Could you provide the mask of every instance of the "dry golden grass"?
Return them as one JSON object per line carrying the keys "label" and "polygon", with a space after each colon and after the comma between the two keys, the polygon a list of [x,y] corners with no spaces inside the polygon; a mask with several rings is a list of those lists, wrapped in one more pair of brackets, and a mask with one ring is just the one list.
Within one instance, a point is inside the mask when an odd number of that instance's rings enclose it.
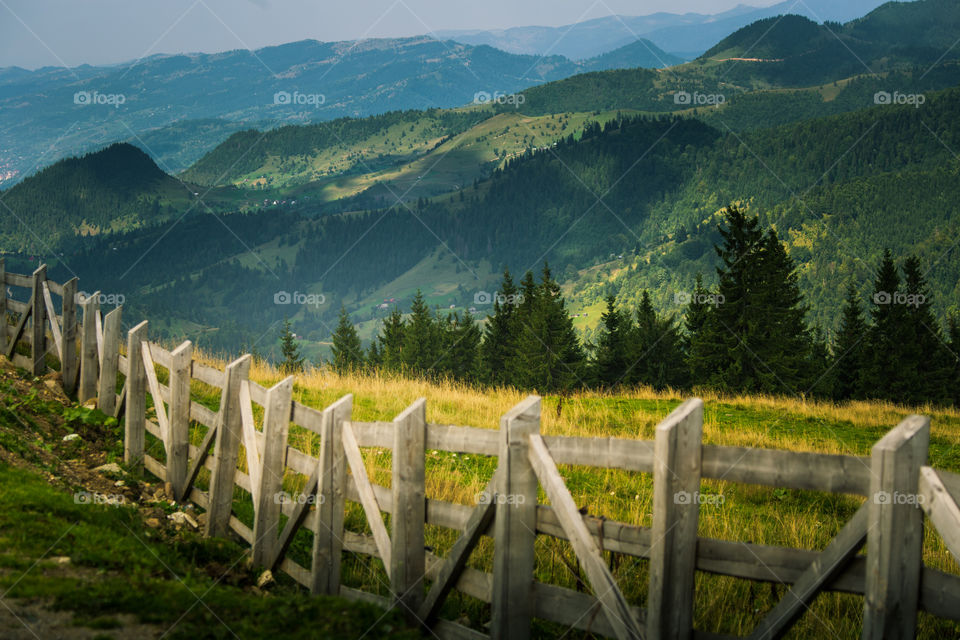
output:
{"label": "dry golden grass", "polygon": [[[853,402],[841,404],[798,398],[725,395],[707,391],[690,394],[639,388],[613,393],[588,391],[561,398],[544,397],[541,430],[544,434],[652,439],[656,424],[687,396],[695,395],[705,401],[704,443],[712,444],[865,455],[879,438],[912,412],[932,416],[931,463],[938,467],[960,472],[960,412],[929,407],[904,407],[882,402]],[[360,421],[391,420],[418,398],[426,397],[429,422],[498,429],[500,418],[527,395],[513,389],[479,389],[458,382],[410,380],[393,374],[338,374],[324,370],[310,370],[296,377],[294,400],[319,409],[349,393],[354,395],[353,418]],[[703,481],[702,491],[724,497],[722,504],[701,506],[699,532],[706,537],[810,549],[824,548],[862,502],[862,498],[752,486],[720,481]],[[652,479],[650,475],[596,468],[560,467],[575,500],[592,515],[648,527],[652,520]],[[701,573],[697,578],[697,627],[714,632],[747,634],[784,593],[783,588]],[[495,459],[445,452],[427,452],[427,496],[472,505],[494,471]],[[801,638],[822,636],[851,637],[858,635],[863,598],[840,594],[822,594],[790,637]],[[574,562],[568,543],[545,538],[538,545],[538,579],[573,588],[576,584],[563,558]],[[615,572],[629,599],[642,605],[646,595],[646,565],[632,558],[624,560]],[[927,527],[924,559],[929,566],[957,574],[960,569],[935,531]],[[390,486],[390,451],[371,449],[364,452],[368,475],[379,485]],[[919,637],[930,638],[960,635],[960,627],[922,615]],[[255,362],[250,378],[268,388],[284,376],[264,362]],[[444,554],[455,539],[455,533],[430,526],[428,543]],[[318,439],[308,431],[293,429],[291,444],[304,451],[317,453]],[[357,505],[349,506],[347,524],[358,530],[366,529],[364,516]],[[489,567],[491,546],[485,542],[471,563],[478,568]],[[377,586],[376,571],[364,564],[364,587]],[[482,619],[482,606],[463,604],[472,619]],[[222,369],[227,363],[201,355],[203,363]],[[304,479],[290,473],[290,489],[296,489]],[[542,631],[547,637],[556,630],[548,626]]]}

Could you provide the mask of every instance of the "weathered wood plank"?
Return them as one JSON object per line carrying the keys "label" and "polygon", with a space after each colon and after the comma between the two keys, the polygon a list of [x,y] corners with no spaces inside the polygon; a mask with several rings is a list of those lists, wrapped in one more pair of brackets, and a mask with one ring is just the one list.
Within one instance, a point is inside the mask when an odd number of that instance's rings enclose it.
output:
{"label": "weathered wood plank", "polygon": [[169,426],[167,410],[164,404],[164,399],[156,373],[152,352],[153,348],[150,342],[141,342],[141,354],[144,366],[145,375],[148,385],[148,390],[152,397],[158,424],[160,428],[161,440],[164,444],[169,456]]}
{"label": "weathered wood plank", "polygon": [[491,636],[498,638],[513,638],[524,640],[530,637],[533,608],[533,573],[535,557],[536,528],[537,480],[528,456],[530,435],[539,433],[541,400],[538,396],[530,396],[501,418],[499,460],[500,486],[496,496],[490,496],[496,501],[494,565],[494,585],[492,607]]}
{"label": "weathered wood plank", "polygon": [[920,506],[930,519],[949,550],[956,560],[960,562],[960,508],[957,504],[955,497],[950,493],[939,476],[937,471],[927,466],[921,467],[919,482],[919,495],[923,498],[920,502]]}
{"label": "weathered wood plank", "polygon": [[261,471],[261,448],[258,441],[249,389],[249,381],[245,380],[240,384],[239,397],[239,405],[242,429],[242,441],[244,448],[248,472],[251,478],[253,490],[252,496],[254,504],[259,504],[259,489],[261,485],[260,475]]}
{"label": "weathered wood plank", "polygon": [[119,346],[121,335],[121,329],[122,307],[117,307],[107,315],[104,321],[104,346],[103,355],[100,365],[100,373],[98,385],[98,408],[107,415],[112,415],[116,408],[116,389],[118,377],[118,368]]}
{"label": "weathered wood plank", "polygon": [[61,354],[61,369],[64,391],[69,394],[73,393],[77,386],[77,379],[79,373],[77,343],[78,334],[77,311],[78,279],[75,277],[64,284],[62,298],[62,336],[64,348]]}
{"label": "weathered wood plank", "polygon": [[[170,391],[168,445],[167,449],[168,479],[173,489],[173,494],[178,501],[186,496],[189,455],[189,446],[190,406],[191,402],[190,387],[192,364],[193,344],[189,341],[185,341],[171,353],[171,361],[169,383]],[[106,345],[103,353],[107,353]]]}
{"label": "weathered wood plank", "polygon": [[5,258],[0,257],[0,351],[6,354],[7,342],[7,335],[9,330],[7,314],[8,310],[7,285],[7,278],[5,262]]}
{"label": "weathered wood plank", "polygon": [[392,489],[393,515],[391,519],[391,590],[396,604],[401,603],[406,616],[413,622],[417,621],[413,614],[423,601],[423,578],[425,567],[425,530],[426,490],[425,486],[426,400],[421,397],[394,420],[394,437],[392,463]]}
{"label": "weathered wood plank", "polygon": [[32,362],[32,372],[34,376],[41,376],[46,370],[45,357],[47,352],[46,345],[46,336],[47,314],[43,298],[43,285],[47,278],[47,265],[41,265],[33,272],[33,290],[31,298],[32,308],[31,356]]}
{"label": "weathered wood plank", "polygon": [[[460,536],[455,543],[441,568],[434,578],[434,582],[418,611],[418,615],[427,625],[432,621],[450,590],[454,587],[465,567],[470,554],[482,535],[489,527],[495,515],[494,500],[485,500],[475,507]],[[486,495],[494,496],[500,479],[495,475],[486,488]]]}
{"label": "weathered wood plank", "polygon": [[144,438],[146,418],[146,405],[145,398],[147,382],[146,374],[143,364],[142,346],[148,340],[148,321],[143,321],[128,332],[127,351],[128,369],[125,387],[127,391],[126,410],[124,422],[124,458],[127,465],[137,468],[142,464],[144,449]]}
{"label": "weathered wood plank", "polygon": [[49,286],[52,281],[44,281],[42,284],[42,289],[44,304],[46,311],[46,316],[49,320],[51,331],[55,345],[58,358],[62,361],[63,353],[63,341],[61,329],[53,302]]}
{"label": "weathered wood plank", "polygon": [[347,395],[323,411],[319,467],[318,496],[320,502],[316,509],[315,532],[312,556],[310,591],[315,594],[335,595],[339,593],[341,569],[341,553],[343,541],[346,474],[346,464],[342,442],[343,424],[351,419],[353,395]]}
{"label": "weathered wood plank", "polygon": [[692,398],[679,406],[657,426],[655,438],[654,485],[647,620],[647,633],[654,640],[678,640],[689,638],[693,628],[693,604],[701,472],[701,441],[703,422],[703,401]]}
{"label": "weathered wood plank", "polygon": [[923,528],[923,513],[916,502],[920,468],[926,463],[929,443],[929,417],[909,416],[872,448],[872,475],[867,550],[867,581],[865,586],[863,640],[906,640],[914,637],[922,560]]}
{"label": "weathered wood plank", "polygon": [[824,491],[836,493],[846,493],[865,496],[869,493],[870,481],[870,458],[853,456],[738,447],[704,446],[702,458],[702,476],[706,478],[792,489]]}
{"label": "weathered wood plank", "polygon": [[213,387],[222,389],[224,384],[225,374],[224,372],[204,364],[198,362],[194,362],[193,367],[193,378]]}
{"label": "weathered wood plank", "polygon": [[264,444],[260,458],[259,487],[254,519],[254,541],[252,557],[254,565],[268,567],[274,558],[280,527],[280,496],[283,484],[288,433],[292,408],[292,398],[294,379],[291,375],[274,386],[267,392],[264,420]]}
{"label": "weathered wood plank", "polygon": [[752,640],[775,640],[783,637],[810,605],[818,593],[837,575],[842,571],[863,545],[866,539],[869,510],[869,504],[864,504],[804,573],[799,577],[777,605],[768,613],[749,637]]}
{"label": "weathered wood plank", "polygon": [[96,319],[100,316],[99,303],[99,294],[84,299],[82,304],[83,314],[81,349],[80,380],[78,391],[78,400],[83,403],[96,397],[99,374],[99,356],[97,344],[97,331]]}
{"label": "weathered wood plank", "polygon": [[343,448],[352,476],[357,487],[363,508],[377,544],[380,556],[384,563],[385,569],[389,577],[392,571],[391,552],[391,542],[382,518],[380,508],[368,477],[362,455],[350,425],[344,425],[342,436]]}
{"label": "weathered wood plank", "polygon": [[25,288],[32,288],[33,284],[32,276],[30,276],[8,272],[6,274],[6,284],[9,286],[13,286]]}
{"label": "weathered wood plank", "polygon": [[246,355],[229,364],[225,371],[224,389],[222,395],[213,456],[210,462],[211,473],[209,494],[210,502],[205,534],[209,536],[221,536],[227,533],[230,521],[240,444],[242,436],[240,390],[248,375],[253,356]]}
{"label": "weathered wood plank", "polygon": [[[307,518],[309,514],[311,505],[317,500],[317,488],[320,475],[319,460],[314,472],[307,480],[302,492],[294,502],[292,512],[288,515],[288,519],[280,535],[272,556],[265,565],[272,570],[284,558],[296,532],[301,526],[307,525]],[[281,505],[283,512],[286,513],[285,505]]]}
{"label": "weathered wood plank", "polygon": [[[536,433],[529,436],[529,460],[563,527],[568,536],[575,553],[586,573],[594,593],[602,605],[605,616],[616,632],[617,637],[623,639],[638,640],[644,637],[641,627],[634,618],[623,594],[612,575],[600,551],[586,527],[579,511],[542,438]],[[696,540],[694,529],[694,545]]]}

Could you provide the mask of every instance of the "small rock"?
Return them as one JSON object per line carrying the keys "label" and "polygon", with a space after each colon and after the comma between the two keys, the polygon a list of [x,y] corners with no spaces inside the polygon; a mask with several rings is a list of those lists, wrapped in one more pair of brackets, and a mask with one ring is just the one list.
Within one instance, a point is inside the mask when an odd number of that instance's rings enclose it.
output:
{"label": "small rock", "polygon": [[94,398],[89,400],[81,405],[85,408],[92,409],[96,409],[97,407],[97,399]]}
{"label": "small rock", "polygon": [[114,486],[119,487],[123,487],[126,485],[125,481],[121,480],[119,480],[114,483]]}
{"label": "small rock", "polygon": [[182,526],[187,525],[197,530],[198,525],[195,519],[187,513],[181,511],[177,511],[169,515],[168,517],[175,525]]}
{"label": "small rock", "polygon": [[271,571],[266,569],[259,577],[256,584],[257,588],[262,590],[274,582],[274,579]]}
{"label": "small rock", "polygon": [[158,518],[148,518],[144,521],[146,525],[152,528],[158,528],[162,525]]}
{"label": "small rock", "polygon": [[108,463],[95,468],[94,471],[99,473],[108,474],[124,474],[123,469],[116,463]]}
{"label": "small rock", "polygon": [[62,441],[66,442],[70,442],[76,440],[80,440],[80,438],[79,434],[74,433],[66,435],[62,439]]}

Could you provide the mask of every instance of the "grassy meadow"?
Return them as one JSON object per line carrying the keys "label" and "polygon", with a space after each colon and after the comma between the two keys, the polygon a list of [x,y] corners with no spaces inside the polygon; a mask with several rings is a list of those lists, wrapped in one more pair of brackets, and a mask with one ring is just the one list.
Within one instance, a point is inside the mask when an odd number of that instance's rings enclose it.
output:
{"label": "grassy meadow", "polygon": [[[960,412],[929,407],[906,408],[885,403],[852,402],[844,405],[788,398],[731,396],[697,393],[706,403],[703,443],[866,456],[874,443],[909,413],[923,413],[932,416],[930,465],[960,472]],[[864,498],[705,480],[700,491],[723,498],[701,506],[699,532],[702,537],[822,550],[862,503]],[[420,396],[427,398],[427,421],[497,429],[500,417],[526,396],[513,389],[480,390],[457,383],[416,381],[389,375],[341,375],[314,369],[297,376],[294,400],[319,409],[349,393],[354,394],[353,418],[359,421],[390,421]],[[541,428],[543,434],[653,439],[656,425],[689,394],[637,389],[614,393],[585,392],[561,399],[554,396],[544,397]],[[785,593],[785,587],[698,572],[695,623],[697,629],[746,636]],[[578,506],[591,515],[647,527],[652,525],[652,475],[588,467],[559,467]],[[432,451],[427,454],[427,497],[473,505],[495,469],[496,458]],[[862,596],[830,593],[820,595],[791,633],[790,638],[858,636],[862,617]],[[537,580],[576,589],[576,561],[570,543],[542,536],[538,539]],[[349,553],[344,563],[344,583],[387,595],[387,579],[380,560]],[[622,555],[611,562],[617,579],[631,603],[643,607],[646,599],[647,561]],[[489,605],[457,593],[448,600],[443,615],[481,629],[489,617]],[[933,528],[926,527],[924,557],[929,567],[956,573],[960,569]],[[365,461],[372,481],[390,487],[390,450],[364,449]],[[960,626],[921,612],[919,638],[955,637]],[[427,525],[428,545],[442,557],[458,537],[455,531]],[[315,455],[319,452],[319,437],[295,426],[291,431],[291,445]],[[591,637],[586,633],[539,621],[535,624],[538,637]],[[471,558],[470,567],[491,570],[493,542],[485,537]],[[267,388],[284,376],[264,362],[256,362],[250,376]],[[291,550],[293,559],[309,567],[310,532],[301,531]],[[348,503],[347,529],[370,534],[360,505]],[[218,406],[217,392],[195,381],[195,398],[214,409]],[[249,524],[253,520],[249,495],[238,488],[235,510]],[[286,489],[297,492],[306,478],[288,471]],[[162,458],[162,445],[148,436],[152,454]],[[203,356],[205,363],[223,369],[225,362]],[[198,444],[205,428],[198,426],[192,438]]]}

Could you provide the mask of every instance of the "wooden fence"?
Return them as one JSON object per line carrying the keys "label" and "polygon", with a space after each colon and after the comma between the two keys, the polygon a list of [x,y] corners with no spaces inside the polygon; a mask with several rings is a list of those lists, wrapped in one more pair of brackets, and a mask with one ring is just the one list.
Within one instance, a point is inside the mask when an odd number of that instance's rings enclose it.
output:
{"label": "wooden fence", "polygon": [[[499,430],[427,423],[425,399],[418,400],[391,422],[353,421],[350,395],[321,410],[292,401],[293,377],[267,389],[248,379],[251,356],[242,356],[221,371],[193,361],[190,341],[171,351],[149,341],[147,321],[129,330],[121,356],[120,308],[101,319],[95,296],[82,302],[83,324],[78,325],[72,300],[76,279],[62,286],[47,281],[43,266],[30,277],[6,273],[0,260],[0,284],[31,289],[29,305],[5,299],[3,310],[14,317],[14,332],[3,322],[0,345],[21,366],[42,374],[45,353],[57,350],[68,390],[80,355],[78,395],[125,419],[125,462],[167,481],[177,501],[191,501],[206,511],[205,534],[215,537],[233,533],[250,545],[255,564],[284,572],[315,594],[335,594],[398,608],[442,638],[527,638],[535,617],[608,637],[668,639],[724,637],[693,629],[694,579],[696,571],[791,585],[781,602],[765,617],[750,638],[781,638],[822,590],[864,595],[864,640],[914,638],[918,610],[960,621],[960,577],[925,567],[922,558],[924,514],[941,535],[951,553],[960,560],[960,476],[926,466],[930,424],[928,417],[910,416],[875,444],[869,457],[702,445],[703,402],[689,399],[658,424],[654,440],[547,436],[540,433],[541,398],[530,396],[501,418]],[[704,477],[756,485],[866,496],[864,504],[822,552],[698,537],[700,482]],[[653,523],[648,528],[581,515],[557,468],[561,464],[619,469],[653,476]],[[497,469],[477,506],[426,498],[426,451],[439,450],[498,458]],[[567,540],[573,547],[593,594],[535,581],[533,569],[538,535]],[[382,559],[389,581],[390,598],[341,585],[341,557],[344,550]],[[649,560],[648,596],[645,610],[626,600],[602,555],[606,551]],[[492,605],[489,635],[437,616],[446,597],[454,589]],[[360,449],[370,446],[392,450],[391,488],[375,485],[367,475]],[[460,536],[444,558],[425,548],[425,523],[455,530]],[[489,573],[467,566],[472,551],[483,536],[494,538],[493,571]],[[317,458],[290,445],[288,435],[292,424],[319,435],[321,447]],[[306,528],[313,538],[309,567],[297,563],[287,554],[296,531]],[[354,533],[343,527],[346,501],[361,504],[373,535]],[[217,412],[191,399],[191,381],[200,381],[222,392]],[[299,501],[277,500],[289,470],[307,478]],[[253,501],[253,527],[246,526],[235,514],[235,486],[244,489]],[[144,453],[147,432],[163,443],[166,463]],[[199,447],[190,443],[190,423],[207,427]],[[17,341],[31,346],[31,358],[16,355]],[[157,420],[147,419],[146,395],[152,396]],[[196,485],[202,469],[210,471],[207,491]],[[50,293],[62,296],[62,314],[56,315]],[[538,503],[538,486],[548,495],[549,505]],[[157,371],[166,371],[168,384],[160,384]],[[47,321],[54,341],[44,335]]]}

